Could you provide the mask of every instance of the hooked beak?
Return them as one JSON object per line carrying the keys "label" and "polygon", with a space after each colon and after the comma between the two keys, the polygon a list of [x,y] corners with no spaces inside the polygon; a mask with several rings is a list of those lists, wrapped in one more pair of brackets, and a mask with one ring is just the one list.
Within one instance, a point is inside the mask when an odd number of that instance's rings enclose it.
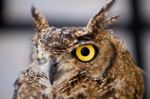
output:
{"label": "hooked beak", "polygon": [[50,62],[49,63],[50,68],[49,69],[49,78],[51,85],[53,85],[53,81],[54,82],[57,75],[57,70],[58,66],[57,68],[58,63],[56,59],[57,58],[51,58]]}

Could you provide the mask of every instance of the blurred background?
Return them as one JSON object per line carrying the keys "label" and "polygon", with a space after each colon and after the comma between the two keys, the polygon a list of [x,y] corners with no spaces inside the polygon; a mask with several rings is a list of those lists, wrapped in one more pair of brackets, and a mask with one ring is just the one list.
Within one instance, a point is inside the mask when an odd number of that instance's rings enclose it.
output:
{"label": "blurred background", "polygon": [[[21,72],[23,70],[28,67],[30,61],[29,59],[32,41],[32,37],[34,36],[34,29],[32,25],[32,20],[30,10],[33,5],[39,8],[40,10],[46,17],[49,22],[49,24],[57,27],[70,26],[86,26],[88,20],[100,10],[104,5],[111,0],[0,0],[0,99],[11,99],[13,92],[13,84],[14,82]],[[150,89],[150,65],[150,24],[150,0],[116,0],[115,4],[110,11],[109,16],[116,15],[120,15],[119,19],[112,27],[116,29],[115,35],[119,37],[124,41],[125,45],[129,50],[133,57],[135,61],[145,72],[145,82],[146,86],[145,93],[145,99],[150,99],[150,93],[149,95]]]}

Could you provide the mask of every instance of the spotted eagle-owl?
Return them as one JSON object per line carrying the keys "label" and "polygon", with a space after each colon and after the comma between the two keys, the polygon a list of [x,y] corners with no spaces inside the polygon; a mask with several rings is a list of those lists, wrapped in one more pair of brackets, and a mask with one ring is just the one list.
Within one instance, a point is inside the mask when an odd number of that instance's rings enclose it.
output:
{"label": "spotted eagle-owl", "polygon": [[131,57],[129,53],[118,38],[112,35],[112,30],[106,29],[105,27],[113,23],[117,18],[117,16],[112,17],[106,19],[106,14],[113,4],[115,0],[113,0],[100,10],[89,22],[86,27],[71,27],[57,28],[50,26],[42,14],[34,6],[31,10],[36,33],[33,40],[34,50],[34,54],[32,58],[32,62],[29,68],[23,72],[16,81],[15,84],[14,99],[142,99],[144,88],[143,73],[141,69],[136,66]]}

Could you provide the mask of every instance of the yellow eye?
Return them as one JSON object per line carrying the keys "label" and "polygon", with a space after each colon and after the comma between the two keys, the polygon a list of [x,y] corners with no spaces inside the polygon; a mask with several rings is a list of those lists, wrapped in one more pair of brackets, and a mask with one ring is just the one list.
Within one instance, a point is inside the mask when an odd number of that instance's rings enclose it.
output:
{"label": "yellow eye", "polygon": [[82,45],[76,48],[75,53],[76,57],[81,61],[86,62],[91,60],[95,57],[96,53],[96,48],[92,45],[88,44],[90,45],[86,44],[88,45]]}

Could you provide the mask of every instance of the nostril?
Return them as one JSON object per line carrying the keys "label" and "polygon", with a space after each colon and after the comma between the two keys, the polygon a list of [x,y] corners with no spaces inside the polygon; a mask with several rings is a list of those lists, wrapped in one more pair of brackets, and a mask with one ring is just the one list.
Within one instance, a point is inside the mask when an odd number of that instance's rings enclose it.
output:
{"label": "nostril", "polygon": [[57,66],[58,64],[58,62],[54,63],[54,66]]}

